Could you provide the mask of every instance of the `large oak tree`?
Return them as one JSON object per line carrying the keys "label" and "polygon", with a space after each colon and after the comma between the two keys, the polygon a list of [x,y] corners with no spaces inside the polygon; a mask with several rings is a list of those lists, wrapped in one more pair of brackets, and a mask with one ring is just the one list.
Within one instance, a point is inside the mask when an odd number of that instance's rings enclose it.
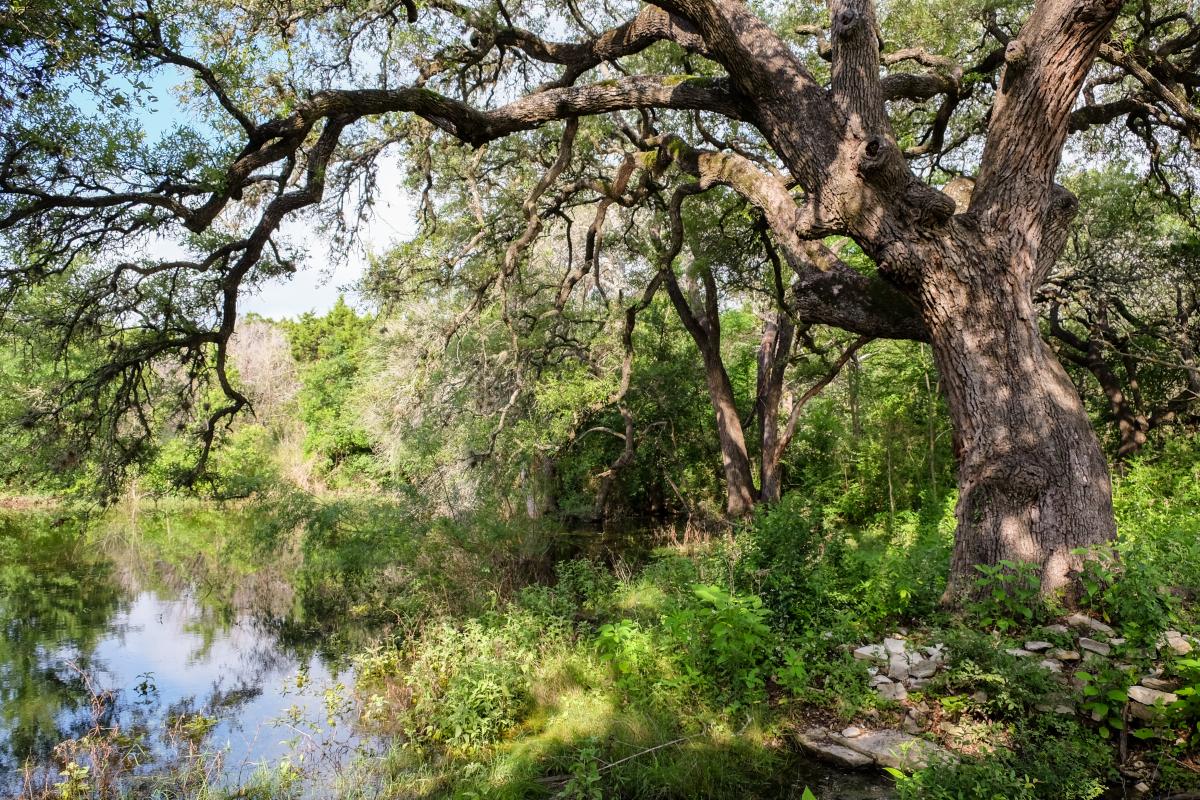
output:
{"label": "large oak tree", "polygon": [[[182,400],[212,373],[225,400],[202,414],[205,450],[220,425],[248,403],[225,370],[241,293],[295,266],[279,232],[286,219],[316,208],[344,222],[346,204],[371,199],[380,156],[393,144],[428,179],[449,152],[495,152],[489,159],[463,155],[464,173],[525,174],[534,167],[489,275],[449,271],[483,302],[515,292],[531,243],[558,230],[547,223],[589,194],[596,211],[583,259],[568,258],[559,307],[580,291],[606,293],[598,252],[608,206],[653,209],[664,230],[647,253],[654,274],[632,290],[642,301],[664,288],[701,353],[720,434],[730,514],[745,513],[757,494],[744,431],[720,354],[719,281],[683,224],[689,198],[716,190],[750,207],[761,228],[754,244],[775,267],[768,291],[778,302],[777,341],[796,325],[828,324],[865,337],[916,338],[931,343],[950,410],[959,465],[958,525],[949,594],[968,586],[972,565],[1008,559],[1039,562],[1047,589],[1062,585],[1079,549],[1115,535],[1107,465],[1076,389],[1040,334],[1034,298],[1062,250],[1078,202],[1055,180],[1070,133],[1101,130],[1112,148],[1133,140],[1183,159],[1200,137],[1195,104],[1200,33],[1185,4],[1094,0],[958,3],[829,0],[826,8],[756,9],[739,0],[665,0],[655,3],[379,2],[166,2],[155,0],[36,1],[4,12],[0,77],[0,225],[10,247],[0,271],[5,314],[67,342],[80,335],[104,343],[102,367],[75,373],[35,415],[53,419],[82,404],[78,425],[114,441],[155,423],[139,411],[165,378],[160,363],[171,360]],[[153,144],[141,134],[156,74],[185,75],[183,122]],[[913,35],[905,21],[941,14],[943,39]],[[155,259],[144,252],[148,240],[178,239],[183,255]],[[463,216],[481,222],[474,248],[487,238],[483,203],[469,193]],[[542,159],[528,132],[552,128],[558,150]],[[874,265],[864,272],[842,258],[847,240]],[[777,404],[769,379],[762,395]]]}

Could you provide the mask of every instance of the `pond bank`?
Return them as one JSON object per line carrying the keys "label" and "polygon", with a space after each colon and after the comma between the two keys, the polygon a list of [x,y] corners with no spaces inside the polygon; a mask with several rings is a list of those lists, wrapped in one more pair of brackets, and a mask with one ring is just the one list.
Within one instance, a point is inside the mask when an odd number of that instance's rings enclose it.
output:
{"label": "pond bank", "polygon": [[[382,798],[523,797],[787,798],[935,800],[1000,796],[1013,800],[1086,800],[1137,796],[1136,785],[1187,787],[1194,754],[1183,716],[1153,718],[1147,739],[1114,734],[1132,687],[1146,672],[1133,649],[1163,630],[1193,633],[1191,610],[1158,591],[1125,598],[1111,634],[1055,636],[1061,609],[1015,602],[1018,591],[1001,592],[953,617],[937,609],[941,580],[928,564],[944,565],[949,540],[940,517],[889,532],[808,528],[801,511],[785,506],[736,531],[682,542],[637,531],[614,537],[562,532],[547,522],[421,516],[382,498],[317,499],[290,494],[237,505],[170,504],[75,525],[69,517],[31,513],[0,515],[0,586],[5,614],[25,628],[24,663],[37,665],[27,696],[70,709],[33,715],[49,732],[37,751],[54,772],[42,796],[59,797],[61,781],[78,781],[76,797],[105,797],[96,750],[158,754],[129,780],[191,787],[182,796]],[[805,752],[798,740],[813,728],[847,739],[892,730],[939,742],[952,756],[901,766],[895,776],[828,766]],[[1042,641],[1062,650],[1114,648],[1109,667],[1073,682],[1041,665]],[[85,675],[92,664],[120,680],[86,682],[63,666],[68,648]],[[1186,663],[1166,654],[1161,677],[1186,689]],[[248,732],[273,715],[279,721],[268,740]],[[1102,590],[1089,607],[1097,624],[1110,607]],[[1124,687],[1120,664],[1127,651],[1138,678]],[[1107,591],[1126,585],[1112,573],[1096,577]],[[94,713],[90,699],[117,689]],[[1120,694],[1098,718],[1094,704]],[[77,743],[55,753],[55,736]],[[1029,580],[1020,570],[996,580]],[[1068,700],[1080,715],[1058,713]]]}

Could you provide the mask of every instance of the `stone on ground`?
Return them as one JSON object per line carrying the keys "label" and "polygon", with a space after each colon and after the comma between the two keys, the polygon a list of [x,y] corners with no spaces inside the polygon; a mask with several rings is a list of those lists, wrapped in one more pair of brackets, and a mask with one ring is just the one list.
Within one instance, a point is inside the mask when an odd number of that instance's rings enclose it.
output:
{"label": "stone on ground", "polygon": [[874,763],[872,758],[864,754],[830,740],[828,732],[818,728],[814,728],[797,734],[797,740],[803,749],[819,759],[845,768],[854,769],[865,767]]}
{"label": "stone on ground", "polygon": [[926,768],[935,757],[948,755],[943,749],[925,740],[900,731],[890,730],[866,732],[852,739],[830,736],[833,741],[869,757],[873,761],[881,766],[909,771]]}

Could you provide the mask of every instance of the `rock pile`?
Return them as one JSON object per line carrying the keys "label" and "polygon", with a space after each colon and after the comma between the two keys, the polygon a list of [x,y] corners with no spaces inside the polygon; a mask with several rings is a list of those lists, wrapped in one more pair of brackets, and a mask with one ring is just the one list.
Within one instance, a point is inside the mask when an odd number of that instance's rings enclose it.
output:
{"label": "rock pile", "polygon": [[[816,757],[845,768],[888,767],[909,771],[926,767],[933,758],[953,758],[952,752],[916,735],[928,730],[931,723],[931,708],[924,702],[914,703],[908,692],[924,689],[948,661],[948,651],[943,643],[917,647],[903,632],[853,650],[854,658],[867,662],[871,688],[882,697],[900,704],[907,711],[900,730],[863,730],[853,725],[839,732],[813,726],[796,735],[799,745]],[[1131,665],[1111,660],[1128,651],[1120,649],[1127,644],[1110,625],[1078,612],[1066,618],[1063,624],[1048,625],[1038,630],[1046,639],[1032,638],[1004,651],[1014,658],[1027,659],[1044,669],[1060,675],[1065,694],[1040,710],[1067,715],[1078,713],[1066,694],[1068,679],[1078,669],[1095,669],[1109,663],[1116,668],[1130,670]],[[1162,708],[1178,700],[1178,683],[1163,677],[1164,669],[1160,665],[1127,690],[1131,717],[1153,722]],[[1200,648],[1200,641],[1176,631],[1166,631],[1151,656],[1160,657],[1188,655]],[[952,748],[957,737],[954,724],[938,728]],[[987,701],[986,693],[976,692],[976,700]],[[1077,678],[1072,681],[1077,688],[1083,685]]]}
{"label": "rock pile", "polygon": [[873,665],[868,668],[872,688],[884,698],[895,701],[906,700],[909,689],[916,690],[925,687],[945,662],[946,655],[945,646],[941,644],[920,648],[911,647],[908,641],[897,636],[885,638],[881,644],[869,644],[854,650],[853,654],[856,659],[867,661]]}
{"label": "rock pile", "polygon": [[[1056,646],[1055,642],[1036,639],[1025,640],[1021,646],[1008,648],[1004,652],[1013,657],[1034,660],[1041,668],[1066,677],[1077,668],[1092,668],[1111,661],[1116,649],[1127,643],[1110,625],[1077,612],[1066,618],[1065,623],[1046,626],[1040,630],[1060,642],[1071,641],[1067,647]],[[923,689],[946,663],[947,653],[944,644],[917,647],[899,633],[878,643],[864,645],[852,651],[855,658],[869,663],[870,685],[882,698],[907,705],[909,691]],[[1162,678],[1163,670],[1159,667],[1128,689],[1130,714],[1137,719],[1152,721],[1161,708],[1178,700],[1176,683]],[[1153,655],[1188,655],[1200,647],[1200,641],[1176,631],[1168,631],[1163,634]],[[917,733],[924,729],[921,710],[910,707],[904,725],[906,731]],[[1074,706],[1058,703],[1045,709],[1064,714],[1075,714]],[[844,742],[830,734],[825,740],[842,747]],[[1129,669],[1129,664],[1111,662],[1115,668]]]}
{"label": "rock pile", "polygon": [[[1080,666],[1108,662],[1114,653],[1114,649],[1126,644],[1126,639],[1119,637],[1111,626],[1077,612],[1066,619],[1067,625],[1052,625],[1044,629],[1048,632],[1060,636],[1071,636],[1076,639],[1076,649],[1055,648],[1049,641],[1026,641],[1023,647],[1007,649],[1007,653],[1016,657],[1029,658],[1044,655],[1039,665],[1055,673],[1062,673],[1064,668],[1080,662]],[[1130,714],[1136,718],[1146,721],[1154,720],[1156,709],[1175,702],[1179,697],[1170,690],[1178,688],[1173,682],[1161,679],[1162,669],[1158,668],[1140,679],[1139,684],[1129,688]],[[1179,656],[1190,654],[1200,642],[1177,631],[1166,631],[1160,639],[1153,655],[1157,657],[1169,653]],[[1128,664],[1113,662],[1114,667],[1129,668]]]}

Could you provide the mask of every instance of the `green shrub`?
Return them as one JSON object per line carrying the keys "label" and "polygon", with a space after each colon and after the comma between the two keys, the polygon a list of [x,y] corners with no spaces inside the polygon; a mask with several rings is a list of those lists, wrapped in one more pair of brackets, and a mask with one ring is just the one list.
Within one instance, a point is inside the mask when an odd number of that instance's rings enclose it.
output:
{"label": "green shrub", "polygon": [[[1149,591],[1163,595],[1177,592],[1190,597],[1200,594],[1200,516],[1194,512],[1200,505],[1200,444],[1195,437],[1178,437],[1167,440],[1158,452],[1148,452],[1130,465],[1125,475],[1117,479],[1114,488],[1114,505],[1119,525],[1119,535],[1116,545],[1117,554],[1127,570]],[[1174,606],[1173,611],[1195,622],[1196,606],[1194,602]]]}
{"label": "green shrub", "polygon": [[1102,796],[1114,771],[1110,751],[1075,720],[1054,716],[1036,716],[1010,730],[1009,738],[1013,747],[998,747],[990,753],[979,757],[940,761],[921,771],[908,776],[889,770],[896,778],[899,800],[1094,800]]}
{"label": "green shrub", "polygon": [[616,585],[616,581],[611,571],[591,559],[575,559],[558,563],[555,567],[557,578],[555,589],[586,611],[593,613],[603,607]]}
{"label": "green shrub", "polygon": [[1081,708],[1098,724],[1098,732],[1102,738],[1109,738],[1114,730],[1119,731],[1124,730],[1124,709],[1128,701],[1127,691],[1137,680],[1132,671],[1121,670],[1105,664],[1093,671],[1078,670],[1075,674],[1075,679],[1080,682],[1080,692],[1082,696]]}
{"label": "green shrub", "polygon": [[667,617],[664,622],[667,635],[673,644],[686,654],[691,667],[716,679],[721,688],[736,693],[744,691],[756,697],[764,687],[766,675],[765,666],[773,651],[775,638],[767,622],[768,613],[759,596],[733,594],[715,585],[695,585],[691,591],[698,602],[687,605]]}
{"label": "green shrub", "polygon": [[1014,657],[1004,652],[998,641],[989,636],[964,630],[948,631],[944,637],[951,660],[948,668],[934,679],[933,689],[949,695],[971,696],[980,691],[987,695],[983,701],[966,700],[983,714],[998,720],[1021,720],[1033,714],[1037,706],[1046,704],[1059,687],[1052,674],[1038,665],[1033,659]]}
{"label": "green shrub", "polygon": [[1029,777],[1020,773],[1006,759],[985,758],[969,759],[957,762],[940,762],[910,776],[893,769],[887,771],[897,779],[898,800],[1036,800],[1035,785]]}
{"label": "green shrub", "polygon": [[[459,625],[440,623],[429,627],[403,650],[387,652],[359,662],[359,691],[368,695],[365,706],[376,711],[372,721],[400,731],[412,746],[474,749],[496,741],[523,718],[532,705],[530,675],[539,658],[540,648],[557,640],[557,632],[528,617],[514,612],[498,628],[477,620],[469,620]],[[384,703],[381,698],[398,695],[407,699],[403,704]]]}
{"label": "green shrub", "polygon": [[868,665],[839,646],[840,637],[826,638],[820,635],[809,635],[790,640],[783,649],[774,676],[779,686],[794,695],[798,702],[827,710],[848,721],[865,709],[877,706],[880,698],[869,687]]}
{"label": "green shrub", "polygon": [[[1085,560],[1077,580],[1080,605],[1106,620],[1120,625],[1124,636],[1142,645],[1148,645],[1155,641],[1160,633],[1168,628],[1176,617],[1179,601],[1169,590],[1166,577],[1155,564],[1153,559],[1147,559],[1147,563],[1135,565],[1134,574],[1129,574],[1129,563],[1120,556],[1120,542],[1117,547],[1101,547],[1074,551]],[[1131,548],[1129,559],[1140,558]]]}
{"label": "green shrub", "polygon": [[642,675],[644,671],[652,665],[653,653],[653,642],[649,634],[637,623],[628,619],[623,619],[617,622],[604,624],[599,628],[596,639],[596,646],[601,658],[611,665],[618,682],[627,682],[631,678]]}
{"label": "green shrub", "polygon": [[786,495],[782,501],[756,515],[751,526],[743,532],[744,548],[740,564],[740,582],[751,587],[775,613],[780,624],[797,631],[820,625],[829,618],[830,609],[824,599],[831,576],[824,562],[835,560],[835,556],[828,551],[832,545],[823,538],[821,514],[805,506],[803,498],[797,493]]}
{"label": "green shrub", "polygon": [[1041,583],[1039,565],[1029,562],[1017,562],[1005,559],[994,565],[976,564],[975,568],[980,574],[974,584],[976,600],[967,604],[968,611],[982,626],[995,629],[1002,633],[1012,630],[1029,628],[1045,616],[1045,607],[1040,596]]}

